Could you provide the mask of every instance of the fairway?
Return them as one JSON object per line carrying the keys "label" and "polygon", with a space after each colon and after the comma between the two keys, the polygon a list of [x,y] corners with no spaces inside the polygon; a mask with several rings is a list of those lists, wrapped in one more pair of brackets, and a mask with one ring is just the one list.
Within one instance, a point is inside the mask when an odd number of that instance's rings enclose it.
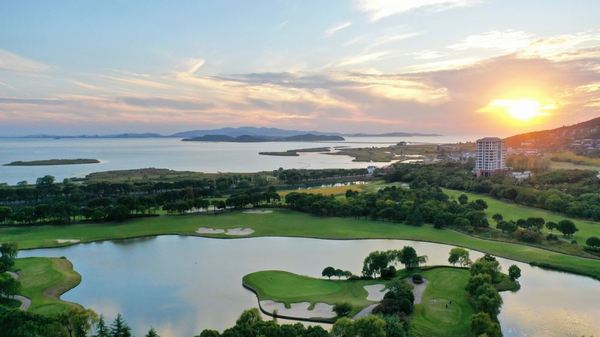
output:
{"label": "fairway", "polygon": [[67,259],[59,258],[36,258],[22,258],[16,260],[15,269],[18,273],[21,284],[21,289],[20,294],[32,300],[32,305],[28,311],[39,314],[56,314],[62,312],[72,306],[79,306],[76,304],[59,300],[62,294],[78,285],[81,281],[81,277],[77,272],[73,270],[73,265]]}
{"label": "fairway", "polygon": [[[539,217],[543,218],[547,221],[552,221],[557,223],[564,219],[571,219],[579,230],[573,236],[580,246],[584,245],[586,239],[592,236],[596,236],[600,237],[600,223],[592,221],[572,218],[566,215],[561,214],[533,207],[525,206],[510,202],[496,199],[492,197],[484,195],[448,189],[442,189],[452,198],[457,198],[462,194],[468,195],[469,200],[483,199],[488,204],[488,208],[485,212],[490,220],[493,215],[497,213],[502,215],[505,220],[512,220],[525,219],[529,217]],[[560,232],[555,229],[554,234],[561,236]],[[550,233],[544,226],[543,233]],[[495,224],[490,225],[495,226]]]}
{"label": "fairway", "polygon": [[363,308],[376,302],[368,301],[367,298],[368,293],[364,288],[365,285],[377,284],[384,284],[386,281],[376,280],[371,280],[367,281],[361,280],[355,281],[319,279],[295,274],[283,271],[260,271],[246,275],[243,279],[243,283],[256,291],[259,301],[266,300],[271,300],[283,303],[287,306],[293,303],[308,302],[312,305],[321,302],[333,305],[337,303],[347,302],[353,305],[351,316],[355,314]]}
{"label": "fairway", "polygon": [[429,336],[444,337],[467,337],[472,336],[470,328],[470,322],[471,316],[474,312],[469,300],[465,287],[468,281],[470,275],[469,271],[464,269],[444,268],[435,268],[423,272],[422,274],[429,282],[425,290],[421,304],[416,304],[414,313],[411,318],[411,331],[414,336],[425,337]]}
{"label": "fairway", "polygon": [[20,249],[63,246],[70,243],[58,243],[57,239],[74,239],[83,242],[140,237],[167,234],[193,235],[220,238],[232,238],[225,234],[200,235],[195,232],[200,227],[206,227],[226,229],[240,227],[251,228],[255,232],[245,237],[279,236],[284,237],[305,237],[331,239],[402,239],[435,242],[464,247],[519,261],[541,263],[555,266],[563,270],[590,276],[600,279],[600,259],[590,259],[553,252],[526,245],[487,240],[450,230],[439,230],[430,225],[412,226],[402,224],[362,219],[331,217],[320,217],[284,209],[274,209],[272,213],[264,214],[249,214],[237,211],[219,215],[197,215],[165,216],[134,219],[118,223],[77,224],[66,226],[0,227],[0,236],[4,241],[17,243]]}

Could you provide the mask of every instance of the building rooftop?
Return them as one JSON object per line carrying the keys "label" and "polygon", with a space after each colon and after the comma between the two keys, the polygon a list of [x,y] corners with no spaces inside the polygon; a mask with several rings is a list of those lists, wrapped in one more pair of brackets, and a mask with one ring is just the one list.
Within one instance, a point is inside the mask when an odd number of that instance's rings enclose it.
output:
{"label": "building rooftop", "polygon": [[478,139],[477,142],[484,141],[502,141],[502,139],[498,137],[483,137],[485,138]]}

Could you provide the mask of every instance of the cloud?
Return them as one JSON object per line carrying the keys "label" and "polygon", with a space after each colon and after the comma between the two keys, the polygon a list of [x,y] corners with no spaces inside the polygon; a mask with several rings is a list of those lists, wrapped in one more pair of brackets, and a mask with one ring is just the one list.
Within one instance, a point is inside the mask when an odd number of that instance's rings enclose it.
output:
{"label": "cloud", "polygon": [[444,56],[443,54],[437,51],[433,50],[425,50],[421,51],[409,53],[406,55],[412,56],[415,58],[413,59],[422,60],[427,60],[440,58]]}
{"label": "cloud", "polygon": [[337,65],[339,67],[350,66],[379,60],[390,53],[386,51],[380,52],[375,52],[357,55],[355,56],[342,59]]}
{"label": "cloud", "polygon": [[506,30],[502,31],[492,31],[468,36],[460,42],[449,46],[450,49],[464,51],[464,50],[481,49],[496,49],[505,52],[512,52],[529,46],[532,42],[532,35],[522,31]]}
{"label": "cloud", "polygon": [[375,39],[370,45],[368,45],[367,49],[374,49],[383,45],[404,40],[420,35],[422,33],[416,32],[405,32],[407,33],[403,33],[384,35]]}
{"label": "cloud", "polygon": [[205,59],[201,58],[197,58],[199,59],[193,59],[189,61],[189,68],[187,69],[187,73],[191,75],[193,75],[197,73],[204,65],[206,63]]}
{"label": "cloud", "polygon": [[579,33],[557,35],[536,40],[519,53],[520,56],[525,57],[559,58],[569,53],[577,52],[578,49],[597,47],[600,42],[600,32],[577,32]]}
{"label": "cloud", "polygon": [[6,70],[15,72],[30,73],[35,73],[46,72],[51,68],[49,66],[40,62],[29,59],[6,50],[0,49],[0,70]]}
{"label": "cloud", "polygon": [[431,9],[439,11],[459,7],[469,6],[479,2],[478,0],[357,0],[357,6],[359,10],[369,15],[371,21],[377,21],[383,18],[423,8]]}
{"label": "cloud", "polygon": [[353,24],[350,22],[342,22],[344,23],[339,23],[329,28],[324,32],[324,36],[327,38],[331,37],[340,31],[341,31],[351,26]]}

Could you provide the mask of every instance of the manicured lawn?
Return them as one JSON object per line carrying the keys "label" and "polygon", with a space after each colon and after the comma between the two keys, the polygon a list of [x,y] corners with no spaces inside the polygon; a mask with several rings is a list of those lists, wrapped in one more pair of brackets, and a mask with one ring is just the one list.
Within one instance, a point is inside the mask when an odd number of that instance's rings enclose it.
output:
{"label": "manicured lawn", "polygon": [[[418,240],[443,243],[470,248],[495,255],[525,262],[547,263],[566,270],[591,276],[600,279],[600,260],[584,258],[552,252],[525,245],[481,239],[451,230],[438,230],[429,225],[418,227],[395,223],[362,219],[330,217],[319,217],[284,209],[275,209],[270,214],[248,214],[241,212],[232,212],[220,215],[199,215],[165,216],[134,219],[118,223],[81,224],[61,226],[8,227],[0,228],[0,238],[4,241],[15,241],[21,249],[30,248],[61,246],[56,239],[78,239],[84,242],[112,239],[128,238],[166,234],[199,235],[194,232],[200,227],[226,228],[249,227],[256,231],[250,236],[271,236],[308,237],[334,239],[365,239],[369,238]],[[222,234],[202,236],[232,238]]]}
{"label": "manicured lawn", "polygon": [[[525,219],[529,217],[541,217],[548,221],[558,222],[564,219],[570,219],[575,223],[579,231],[575,233],[573,237],[581,247],[585,244],[585,240],[591,236],[596,236],[600,237],[600,223],[596,222],[572,218],[565,215],[537,208],[519,205],[511,202],[499,200],[485,195],[464,192],[456,190],[444,189],[444,192],[451,197],[458,198],[459,195],[465,193],[469,198],[469,200],[482,199],[488,204],[487,214],[492,226],[496,226],[490,216],[498,213],[508,220],[516,220],[521,218]],[[563,235],[555,229],[554,234],[561,236]],[[546,228],[543,228],[544,233],[548,232]]]}
{"label": "manicured lawn", "polygon": [[63,301],[59,298],[62,294],[71,289],[80,283],[81,279],[80,275],[74,271],[71,262],[66,259],[58,258],[22,258],[16,260],[15,269],[19,275],[19,279],[21,283],[21,289],[20,294],[31,299],[32,303],[28,311],[39,314],[57,314],[67,309],[71,306],[79,306],[76,304]]}
{"label": "manicured lawn", "polygon": [[271,300],[289,305],[293,303],[308,302],[313,305],[319,302],[330,304],[346,302],[351,303],[353,307],[352,316],[365,307],[375,302],[366,300],[368,293],[363,287],[372,284],[382,284],[386,282],[377,280],[363,281],[330,280],[308,277],[287,272],[273,270],[275,271],[260,271],[246,275],[243,279],[244,283],[257,291],[260,300]]}
{"label": "manicured lawn", "polygon": [[437,268],[425,271],[422,274],[428,281],[421,303],[415,306],[415,310],[411,318],[411,330],[413,336],[433,336],[442,337],[446,336],[450,337],[472,336],[470,329],[470,320],[471,316],[474,312],[468,298],[468,293],[464,290],[469,278],[469,271],[464,269],[442,268]]}

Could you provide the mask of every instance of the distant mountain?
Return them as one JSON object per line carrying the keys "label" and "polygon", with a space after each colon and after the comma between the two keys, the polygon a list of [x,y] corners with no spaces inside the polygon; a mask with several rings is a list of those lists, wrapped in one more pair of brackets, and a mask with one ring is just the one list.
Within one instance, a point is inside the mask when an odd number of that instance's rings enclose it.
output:
{"label": "distant mountain", "polygon": [[317,135],[340,135],[337,133],[328,133],[316,131],[309,131],[289,130],[276,128],[258,127],[229,127],[225,128],[200,130],[194,130],[176,133],[170,136],[173,137],[189,138],[200,137],[210,135],[221,135],[233,137],[246,136],[273,137],[288,137],[308,134]]}
{"label": "distant mountain", "polygon": [[400,137],[423,136],[439,136],[438,134],[416,133],[405,132],[373,133],[351,133],[345,134],[337,132],[308,131],[302,130],[293,130],[276,128],[260,127],[224,127],[226,128],[193,130],[180,132],[168,135],[164,135],[157,133],[128,133],[101,135],[59,135],[41,134],[24,136],[18,138],[50,138],[54,139],[71,138],[83,138],[87,139],[92,138],[156,138],[163,137],[191,139],[206,136],[213,136],[218,135],[232,137],[248,136],[265,137],[267,138],[272,137],[278,138],[287,137],[312,135],[319,136],[337,136],[360,137]]}
{"label": "distant mountain", "polygon": [[242,135],[235,137],[224,135],[206,135],[198,137],[188,138],[184,138],[183,141],[215,142],[238,142],[242,143],[259,142],[284,142],[307,141],[344,141],[343,137],[336,135],[326,135],[304,134],[298,135],[284,137],[279,137],[256,135]]}
{"label": "distant mountain", "polygon": [[344,136],[351,137],[410,137],[419,136],[423,137],[436,136],[442,136],[441,134],[427,133],[419,133],[399,132],[392,132],[388,133],[383,133],[377,134],[365,133],[343,134]]}
{"label": "distant mountain", "polygon": [[71,136],[59,135],[51,135],[45,134],[31,135],[20,137],[21,138],[45,138],[60,139],[83,138],[87,139],[90,138],[94,139],[99,138],[99,139],[118,138],[150,138],[165,137],[160,134],[156,133],[121,133],[123,134],[101,135],[75,135]]}
{"label": "distant mountain", "polygon": [[506,138],[505,141],[508,147],[519,148],[551,149],[556,150],[569,148],[590,147],[600,149],[600,116],[588,121],[572,125],[549,130],[531,132],[517,135]]}

